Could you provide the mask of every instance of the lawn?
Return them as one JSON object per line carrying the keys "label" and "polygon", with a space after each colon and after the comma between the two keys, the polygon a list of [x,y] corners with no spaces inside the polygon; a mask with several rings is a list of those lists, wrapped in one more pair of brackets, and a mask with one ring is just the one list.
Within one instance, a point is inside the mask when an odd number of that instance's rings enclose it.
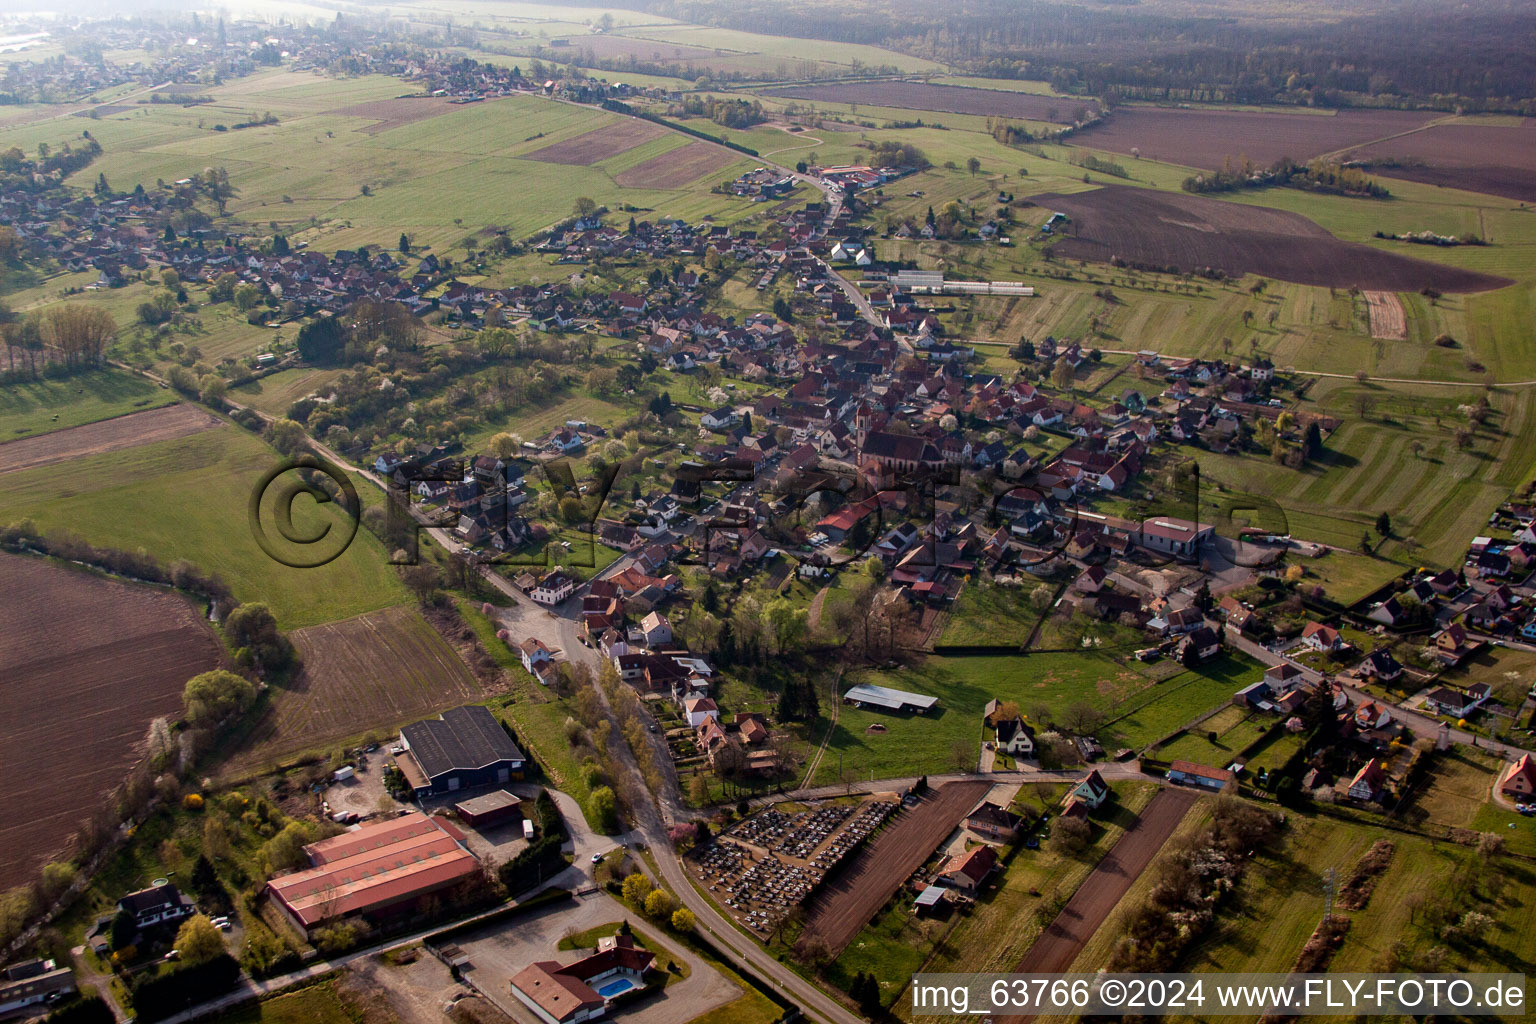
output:
{"label": "lawn", "polygon": [[158,387],[147,380],[116,369],[107,368],[76,374],[70,377],[0,385],[0,442],[94,422],[129,413],[171,404],[177,400],[175,393]]}
{"label": "lawn", "polygon": [[347,371],[341,369],[298,368],[281,370],[262,378],[231,389],[230,400],[274,416],[285,416],[294,402],[311,394],[324,394],[326,386]]}
{"label": "lawn", "polygon": [[948,617],[939,640],[943,645],[989,645],[1016,642],[1022,646],[1041,614],[1029,605],[1031,586],[1003,587],[972,581],[965,586]]}
{"label": "lawn", "polygon": [[[401,603],[407,597],[381,545],[363,528],[340,556],[319,568],[292,568],[272,560],[256,542],[247,515],[248,500],[263,474],[280,462],[280,456],[259,439],[232,425],[224,424],[194,435],[8,474],[0,499],[0,522],[30,517],[45,531],[72,530],[95,544],[132,550],[142,548],[167,564],[183,559],[225,579],[240,600],[268,602],[285,630],[336,620]],[[293,504],[295,530],[305,534],[327,524],[341,528],[341,514],[301,496]],[[283,487],[271,487],[262,511],[269,536],[276,536],[270,513]]]}
{"label": "lawn", "polygon": [[485,648],[513,682],[514,696],[496,699],[490,706],[493,712],[512,725],[518,737],[554,786],[574,798],[581,805],[590,825],[593,819],[590,809],[591,787],[570,745],[565,741],[564,724],[567,718],[574,718],[574,711],[556,694],[534,682],[523,667],[519,658],[496,634],[496,626],[473,601],[459,600],[459,611]]}
{"label": "lawn", "polygon": [[[1504,762],[1490,754],[1462,745],[1436,755],[1431,773],[1417,788],[1411,802],[1399,812],[1399,816],[1411,823],[1431,822],[1452,828],[1474,828],[1485,806],[1497,812],[1503,810],[1490,803],[1490,792]],[[1512,812],[1504,812],[1503,816],[1513,820],[1519,817]],[[1490,821],[1482,830],[1497,831]]]}
{"label": "lawn", "polygon": [[[1160,760],[1184,760],[1215,767],[1224,768],[1233,761],[1241,750],[1261,737],[1276,720],[1272,716],[1243,708],[1229,707],[1224,709],[1167,745],[1156,748],[1155,753]],[[1217,738],[1213,741],[1208,737],[1212,732]]]}
{"label": "lawn", "polygon": [[1244,656],[1230,653],[1158,683],[1138,666],[1121,664],[1103,652],[1034,652],[1014,656],[932,657],[897,671],[867,670],[844,677],[843,688],[862,681],[940,697],[939,705],[925,714],[904,714],[842,706],[826,752],[810,785],[827,785],[864,778],[895,778],[956,770],[961,762],[960,746],[965,744],[967,763],[974,767],[982,738],[981,713],[991,698],[1015,701],[1033,722],[1060,720],[1075,703],[1086,703],[1106,717],[1096,734],[1107,749],[1123,746],[1139,748],[1167,735],[1205,711],[1229,699],[1234,691],[1259,677],[1262,667]]}
{"label": "lawn", "polygon": [[219,1018],[227,1024],[356,1024],[353,1013],[337,993],[332,982],[327,980],[297,990],[225,1011]]}

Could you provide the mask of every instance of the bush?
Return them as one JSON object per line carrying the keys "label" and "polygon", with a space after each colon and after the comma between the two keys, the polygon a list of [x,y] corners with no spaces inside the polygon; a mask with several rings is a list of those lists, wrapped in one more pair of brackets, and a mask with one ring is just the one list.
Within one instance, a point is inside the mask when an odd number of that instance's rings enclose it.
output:
{"label": "bush", "polygon": [[498,868],[498,878],[509,893],[517,893],[536,885],[568,866],[561,849],[562,841],[561,837],[546,835],[532,843]]}
{"label": "bush", "polygon": [[153,977],[142,975],[131,991],[131,1000],[136,1018],[141,1021],[156,1021],[175,1014],[189,1007],[217,997],[231,990],[239,982],[240,968],[234,958],[225,953],[202,964],[185,966],[171,972]]}
{"label": "bush", "polygon": [[44,1019],[47,1024],[116,1024],[115,1015],[101,996],[89,995],[71,1001],[52,1010]]}
{"label": "bush", "polygon": [[183,697],[188,722],[195,727],[217,726],[228,719],[249,709],[257,694],[256,687],[250,681],[227,670],[217,669],[194,676],[185,686]]}

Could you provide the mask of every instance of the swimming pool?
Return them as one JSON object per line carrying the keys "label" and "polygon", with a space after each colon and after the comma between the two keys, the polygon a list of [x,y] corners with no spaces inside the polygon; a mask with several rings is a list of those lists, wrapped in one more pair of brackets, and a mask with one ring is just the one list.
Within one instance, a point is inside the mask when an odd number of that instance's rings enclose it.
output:
{"label": "swimming pool", "polygon": [[606,983],[597,990],[599,994],[607,1000],[639,986],[632,979],[620,977]]}

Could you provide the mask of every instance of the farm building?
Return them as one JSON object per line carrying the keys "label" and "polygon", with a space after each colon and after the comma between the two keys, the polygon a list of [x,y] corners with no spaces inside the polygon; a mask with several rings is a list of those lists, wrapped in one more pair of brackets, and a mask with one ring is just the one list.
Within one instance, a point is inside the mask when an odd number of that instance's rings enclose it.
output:
{"label": "farm building", "polygon": [[1215,791],[1225,790],[1235,782],[1235,775],[1229,770],[1215,768],[1186,761],[1173,761],[1166,774],[1167,781]]}
{"label": "farm building", "polygon": [[937,885],[928,885],[914,900],[913,908],[915,913],[920,915],[937,913],[945,907],[945,889]]}
{"label": "farm building", "polygon": [[526,758],[488,709],[482,706],[466,706],[445,711],[439,719],[430,719],[407,726],[401,731],[401,745],[406,749],[397,762],[418,798],[521,779]]}
{"label": "farm building", "polygon": [[465,823],[476,828],[482,828],[517,822],[523,817],[521,799],[504,790],[498,790],[454,805],[454,809]]}
{"label": "farm building", "polygon": [[923,713],[938,705],[938,698],[889,688],[872,684],[861,684],[851,688],[843,695],[845,700],[851,702],[860,707],[869,707],[895,711],[908,711]]}
{"label": "farm building", "polygon": [[303,847],[312,867],[271,879],[266,888],[275,903],[304,934],[326,921],[357,915],[380,917],[407,911],[423,896],[455,886],[479,873],[479,863],[463,844],[461,835],[451,825],[415,811],[395,818],[369,824]]}
{"label": "farm building", "polygon": [[603,940],[596,953],[568,965],[553,961],[542,961],[531,964],[511,979],[512,993],[545,1024],[569,1024],[601,1017],[615,998],[629,991],[643,987],[645,974],[652,969],[655,954],[634,945],[631,937],[625,935]]}
{"label": "farm building", "polygon": [[17,1011],[25,1008],[54,1003],[76,992],[76,985],[72,970],[68,967],[59,968],[53,960],[33,959],[6,968],[0,981],[0,1016],[10,1016]]}
{"label": "farm building", "polygon": [[1139,543],[1147,549],[1180,557],[1191,557],[1195,555],[1200,545],[1214,537],[1214,528],[1177,518],[1164,516],[1147,519],[1142,523],[1139,533]]}

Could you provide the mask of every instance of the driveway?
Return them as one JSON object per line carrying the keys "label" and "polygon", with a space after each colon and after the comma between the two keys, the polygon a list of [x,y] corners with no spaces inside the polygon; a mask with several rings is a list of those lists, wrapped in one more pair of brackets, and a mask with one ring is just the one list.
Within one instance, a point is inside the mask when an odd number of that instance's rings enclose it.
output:
{"label": "driveway", "polygon": [[742,993],[735,983],[662,934],[605,893],[599,892],[476,932],[456,944],[470,956],[470,964],[460,968],[464,979],[516,1020],[530,1024],[539,1024],[533,1014],[512,993],[509,980],[533,961],[552,960],[571,964],[592,950],[559,951],[556,946],[567,935],[617,921],[629,919],[637,938],[648,948],[658,950],[687,965],[690,977],[673,982],[658,996],[621,1010],[616,1016],[629,1024],[670,1024],[690,1020],[739,997]]}

